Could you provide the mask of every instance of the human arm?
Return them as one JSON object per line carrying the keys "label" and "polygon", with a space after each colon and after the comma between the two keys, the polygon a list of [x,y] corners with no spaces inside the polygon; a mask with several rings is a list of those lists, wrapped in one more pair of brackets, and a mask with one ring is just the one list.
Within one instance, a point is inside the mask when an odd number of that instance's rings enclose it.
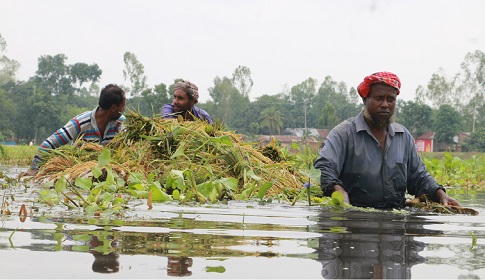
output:
{"label": "human arm", "polygon": [[[321,187],[325,196],[329,196],[336,190],[334,186],[337,186],[344,190],[342,181],[339,178],[345,159],[346,151],[345,146],[347,141],[342,130],[341,132],[339,127],[335,127],[329,134],[322,149],[319,151],[319,156],[313,166],[321,171]],[[348,194],[347,196],[346,195],[348,201]]]}
{"label": "human arm", "polygon": [[46,139],[39,147],[36,154],[33,159],[28,173],[35,174],[39,168],[39,164],[41,160],[42,153],[48,152],[49,150],[54,149],[66,144],[75,139],[82,133],[81,128],[81,124],[82,120],[76,117],[71,119],[68,123],[59,129],[53,134]]}
{"label": "human arm", "polygon": [[424,163],[416,151],[413,138],[412,140],[409,151],[408,170],[408,192],[413,195],[417,197],[421,195],[426,194],[434,201],[442,204],[445,206],[449,205],[460,206],[458,202],[447,194],[444,188],[438,184],[438,183],[428,172]]}
{"label": "human arm", "polygon": [[178,113],[174,113],[174,111],[173,104],[165,104],[162,109],[161,114],[161,118],[176,118],[176,115],[178,115]]}

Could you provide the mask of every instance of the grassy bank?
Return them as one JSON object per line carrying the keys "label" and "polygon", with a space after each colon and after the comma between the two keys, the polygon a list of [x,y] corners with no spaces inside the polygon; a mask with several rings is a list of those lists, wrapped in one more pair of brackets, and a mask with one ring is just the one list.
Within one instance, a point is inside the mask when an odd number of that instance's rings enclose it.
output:
{"label": "grassy bank", "polygon": [[0,149],[0,164],[4,165],[19,166],[29,166],[37,150],[38,146],[33,146],[21,145],[11,146],[3,145]]}

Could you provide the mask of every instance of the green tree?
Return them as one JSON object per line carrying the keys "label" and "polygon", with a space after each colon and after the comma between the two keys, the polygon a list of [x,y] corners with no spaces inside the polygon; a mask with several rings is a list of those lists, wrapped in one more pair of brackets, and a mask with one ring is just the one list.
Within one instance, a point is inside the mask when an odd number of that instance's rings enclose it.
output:
{"label": "green tree", "polygon": [[320,127],[331,129],[336,126],[339,122],[338,118],[337,120],[335,109],[331,103],[326,103],[325,107],[322,111],[322,113],[318,121]]}
{"label": "green tree", "polygon": [[102,71],[97,64],[89,65],[85,63],[76,63],[70,67],[70,71],[71,79],[74,84],[79,84],[75,88],[79,91],[81,90],[84,83],[88,82],[97,83],[102,74]]}
{"label": "green tree", "polygon": [[431,130],[433,120],[432,115],[432,108],[426,104],[413,101],[406,101],[398,100],[398,105],[397,122],[405,126],[411,133],[415,138],[430,130]]}
{"label": "green tree", "polygon": [[484,116],[480,114],[478,109],[484,106],[485,82],[485,53],[479,50],[475,51],[466,55],[464,60],[461,65],[462,74],[461,72],[462,81],[460,87],[460,93],[461,91],[460,99],[466,103],[466,99],[468,102],[462,110],[464,115],[470,115],[465,119],[470,121],[469,128],[471,125],[471,131],[474,131],[476,126],[477,121],[483,120]]}
{"label": "green tree", "polygon": [[72,84],[72,79],[70,75],[70,67],[66,63],[67,57],[63,54],[58,54],[54,56],[48,55],[44,55],[38,58],[38,64],[38,70],[37,68],[35,79],[37,83],[44,88],[47,93],[55,95],[64,94],[69,95],[74,93],[75,89]]}
{"label": "green tree", "polygon": [[15,81],[16,79],[16,73],[20,66],[19,62],[15,60],[8,58],[5,54],[7,48],[7,44],[3,37],[2,37],[0,33],[0,85],[2,85],[8,82],[9,81]]}
{"label": "green tree", "polygon": [[480,128],[470,134],[470,136],[466,141],[466,148],[469,150],[467,151],[485,152],[485,128]]}
{"label": "green tree", "polygon": [[436,134],[436,139],[438,143],[443,142],[449,144],[453,144],[453,137],[457,135],[458,131],[460,133],[462,120],[458,112],[450,105],[445,104],[440,106],[438,111],[436,117],[435,121],[433,125],[433,130]]}
{"label": "green tree", "polygon": [[[350,117],[356,116],[361,109],[361,100],[359,103],[352,94],[356,94],[355,89],[351,89],[348,93],[346,83],[334,81],[331,76],[326,76],[319,88],[317,94],[313,100],[313,109],[310,113],[310,118],[313,119],[318,120],[318,125],[321,125],[320,121],[321,117],[322,109],[329,108],[327,104],[331,105],[335,114],[335,119],[331,121],[328,125],[335,125]],[[324,116],[325,118],[329,116]]]}
{"label": "green tree", "polygon": [[123,74],[125,81],[129,80],[131,84],[131,87],[127,88],[131,95],[131,96],[136,97],[140,96],[143,91],[147,88],[146,82],[147,78],[144,72],[144,67],[138,60],[135,54],[126,51],[123,57],[125,65],[125,69],[123,70]]}
{"label": "green tree", "polygon": [[267,108],[262,111],[260,116],[261,122],[260,127],[266,127],[269,129],[270,135],[274,135],[274,132],[277,132],[277,134],[280,134],[281,127],[283,126],[283,123],[281,119],[281,114],[276,108],[272,107],[268,108]]}
{"label": "green tree", "polygon": [[244,97],[249,97],[249,93],[250,93],[253,85],[253,81],[251,77],[251,71],[248,67],[244,66],[238,66],[234,71],[232,77],[232,83],[239,91]]}
{"label": "green tree", "polygon": [[233,125],[237,120],[236,116],[241,112],[245,110],[250,103],[249,98],[242,95],[237,88],[236,89],[232,83],[232,80],[227,77],[220,78],[216,77],[214,80],[214,86],[209,88],[209,94],[214,102],[211,113],[211,116],[214,115],[216,119],[219,119],[223,121],[229,126]]}
{"label": "green tree", "polygon": [[314,106],[313,98],[315,97],[316,92],[317,80],[312,78],[308,78],[303,82],[292,87],[286,97],[286,103],[293,105],[288,111],[289,115],[292,116],[292,126],[297,127],[305,127],[307,128],[312,126],[311,122],[316,118],[310,116],[310,112]]}
{"label": "green tree", "polygon": [[427,86],[427,90],[425,93],[426,98],[437,108],[445,104],[456,106],[459,104],[459,98],[456,98],[456,76],[452,79],[447,78],[445,74],[443,69],[440,69],[438,73],[433,73],[431,78]]}

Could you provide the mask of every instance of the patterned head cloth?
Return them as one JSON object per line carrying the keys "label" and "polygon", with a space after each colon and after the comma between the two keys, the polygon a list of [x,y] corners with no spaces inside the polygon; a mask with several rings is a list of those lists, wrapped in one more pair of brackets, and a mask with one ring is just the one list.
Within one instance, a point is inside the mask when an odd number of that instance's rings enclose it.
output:
{"label": "patterned head cloth", "polygon": [[174,87],[174,91],[179,90],[181,90],[188,94],[191,97],[197,101],[198,101],[199,95],[198,91],[198,87],[192,83],[188,81],[182,81],[177,83],[176,83]]}
{"label": "patterned head cloth", "polygon": [[390,72],[379,72],[372,74],[364,78],[364,81],[360,83],[357,89],[357,90],[359,94],[362,98],[366,98],[370,90],[370,86],[373,84],[378,83],[384,83],[395,88],[397,91],[397,96],[398,94],[399,96],[401,83],[399,78],[394,74]]}

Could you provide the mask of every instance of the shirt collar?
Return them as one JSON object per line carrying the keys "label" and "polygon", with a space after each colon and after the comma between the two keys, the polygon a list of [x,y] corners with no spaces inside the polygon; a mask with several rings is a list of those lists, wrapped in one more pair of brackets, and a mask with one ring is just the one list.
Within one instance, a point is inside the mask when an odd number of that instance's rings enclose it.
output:
{"label": "shirt collar", "polygon": [[[372,135],[369,127],[364,118],[364,115],[362,110],[356,117],[354,123],[355,121],[356,131],[358,132],[363,131],[367,131],[368,135]],[[388,127],[388,132],[390,136],[394,136],[396,132],[397,133],[403,133],[404,131],[403,127],[400,125],[394,122],[392,122]]]}

